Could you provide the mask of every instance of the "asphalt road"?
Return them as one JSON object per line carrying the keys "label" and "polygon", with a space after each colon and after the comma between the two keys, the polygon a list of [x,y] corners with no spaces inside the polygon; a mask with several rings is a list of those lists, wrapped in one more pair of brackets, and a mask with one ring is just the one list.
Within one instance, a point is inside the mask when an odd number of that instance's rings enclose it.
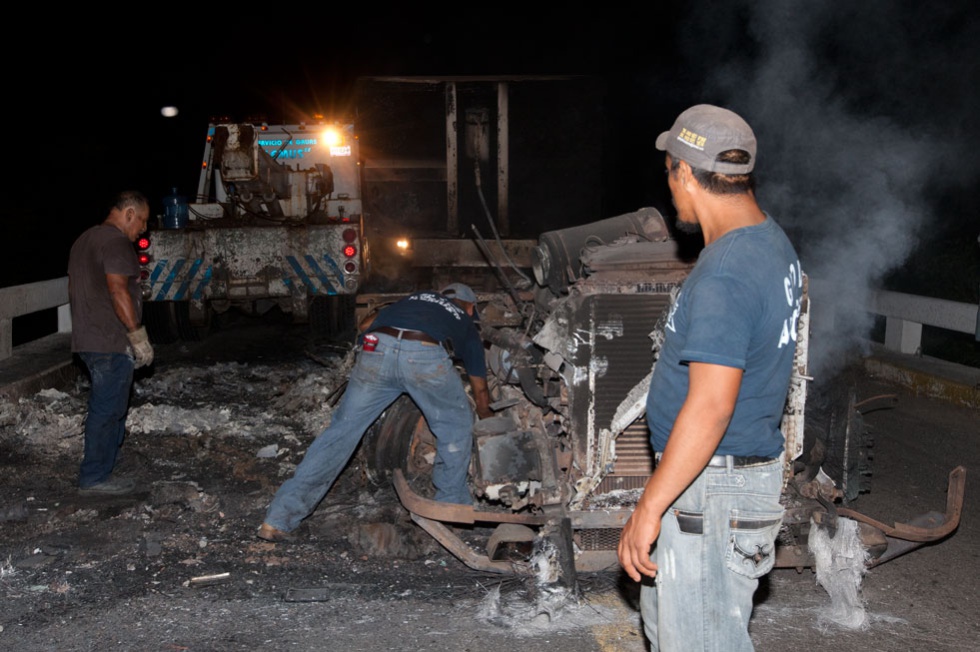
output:
{"label": "asphalt road", "polygon": [[[242,587],[155,587],[118,595],[107,595],[83,609],[58,607],[58,597],[44,598],[45,618],[25,627],[14,621],[2,621],[0,648],[28,650],[352,650],[439,650],[497,652],[502,649],[559,649],[569,652],[646,651],[636,606],[636,587],[616,573],[583,577],[581,597],[551,596],[550,601],[466,570],[445,553],[414,561],[391,560],[341,579],[320,574],[306,577],[274,576],[267,559],[281,553],[265,551],[265,575],[275,585],[259,587],[246,580]],[[758,650],[812,650],[823,649],[947,651],[974,650],[980,637],[980,598],[972,567],[980,557],[980,508],[973,489],[980,464],[980,410],[929,397],[869,372],[858,382],[858,400],[878,397],[863,418],[874,439],[871,491],[858,497],[852,507],[885,523],[906,522],[925,512],[945,510],[948,473],[960,464],[967,469],[966,499],[959,529],[945,539],[920,548],[867,571],[859,595],[867,616],[865,627],[852,630],[833,621],[831,598],[810,570],[776,569],[760,587],[750,629]],[[304,346],[303,333],[278,325],[228,330],[212,341],[191,345],[174,344],[158,350],[159,360],[200,359],[274,362],[282,352]],[[4,599],[25,600],[40,585],[26,568],[13,579],[0,577],[0,589],[21,581]],[[319,588],[318,600],[291,600],[290,588]],[[19,560],[0,560],[0,570],[10,570]],[[12,554],[30,559],[32,551],[18,547]],[[247,544],[240,555],[257,554]],[[109,561],[92,559],[96,567]]]}

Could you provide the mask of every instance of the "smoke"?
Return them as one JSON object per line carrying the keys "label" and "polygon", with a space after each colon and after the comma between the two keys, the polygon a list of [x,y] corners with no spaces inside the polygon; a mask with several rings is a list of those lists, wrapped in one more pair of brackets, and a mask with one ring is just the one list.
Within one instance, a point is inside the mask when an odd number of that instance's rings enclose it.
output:
{"label": "smoke", "polygon": [[804,269],[812,281],[813,328],[810,354],[812,375],[830,374],[846,352],[867,344],[874,317],[860,308],[889,272],[901,267],[920,241],[945,221],[977,217],[940,214],[937,199],[976,184],[977,90],[980,31],[972,7],[876,1],[853,3],[770,0],[765,2],[711,3],[711,11],[695,10],[679,30],[681,52],[702,83],[697,100],[727,106],[744,116],[754,128],[759,142],[758,180],[760,205],[788,231],[799,251]]}

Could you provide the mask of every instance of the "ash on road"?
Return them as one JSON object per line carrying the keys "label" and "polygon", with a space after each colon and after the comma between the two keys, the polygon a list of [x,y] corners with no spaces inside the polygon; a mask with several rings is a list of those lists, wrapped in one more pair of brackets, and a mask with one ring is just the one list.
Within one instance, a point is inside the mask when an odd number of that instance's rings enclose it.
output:
{"label": "ash on road", "polygon": [[[200,344],[159,346],[153,371],[137,377],[119,471],[140,481],[136,495],[112,498],[79,497],[75,485],[88,387],[83,375],[72,388],[45,390],[14,403],[0,401],[0,648],[23,650],[410,650],[562,649],[568,652],[647,650],[637,612],[638,588],[617,570],[581,576],[576,595],[537,585],[535,579],[485,574],[465,567],[412,523],[387,484],[376,480],[356,457],[293,544],[270,544],[254,536],[277,485],[290,475],[308,444],[327,423],[348,362],[346,348],[308,341],[303,330],[284,323],[240,323]],[[865,628],[850,630],[829,619],[830,599],[811,571],[774,570],[760,588],[751,630],[758,649],[972,650],[980,636],[980,604],[972,570],[980,555],[976,501],[971,501],[970,476],[960,529],[947,539],[872,569],[864,578],[861,596],[868,616]],[[887,523],[944,508],[947,473],[959,463],[975,469],[978,460],[977,411],[930,400],[867,376],[859,390],[865,396],[895,394],[894,402],[864,416],[875,440],[872,488],[854,507]]]}

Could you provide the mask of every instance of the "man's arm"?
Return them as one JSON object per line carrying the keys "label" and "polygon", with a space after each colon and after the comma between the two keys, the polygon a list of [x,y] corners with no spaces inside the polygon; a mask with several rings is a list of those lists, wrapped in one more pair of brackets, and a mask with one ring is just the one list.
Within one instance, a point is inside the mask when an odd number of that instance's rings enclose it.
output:
{"label": "man's arm", "polygon": [[704,469],[722,438],[733,414],[743,372],[736,368],[704,363],[690,363],[688,394],[670,433],[666,448],[633,513],[623,529],[618,549],[620,564],[632,579],[639,581],[642,575],[655,576],[657,569],[656,564],[650,560],[650,550],[659,535],[662,515]]}
{"label": "man's arm", "polygon": [[138,329],[140,325],[136,315],[136,309],[128,288],[128,278],[126,275],[106,273],[106,280],[115,313],[128,332],[132,332]]}
{"label": "man's arm", "polygon": [[378,314],[378,310],[376,309],[363,318],[359,323],[357,327],[358,334],[363,333],[373,324]]}
{"label": "man's arm", "polygon": [[490,402],[488,387],[486,378],[475,376],[468,376],[476,406],[476,411],[480,419],[490,418],[493,414],[489,406]]}

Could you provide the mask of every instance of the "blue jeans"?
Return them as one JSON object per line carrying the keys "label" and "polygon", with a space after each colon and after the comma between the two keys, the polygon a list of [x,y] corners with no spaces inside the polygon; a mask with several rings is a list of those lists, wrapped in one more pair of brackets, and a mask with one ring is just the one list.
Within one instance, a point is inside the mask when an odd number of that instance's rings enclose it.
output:
{"label": "blue jeans", "polygon": [[775,541],[781,525],[783,508],[779,501],[782,485],[782,463],[777,460],[767,464],[742,468],[707,467],[663,516],[660,534],[651,557],[659,565],[653,587],[645,583],[641,588],[641,613],[645,631],[653,650],[717,651],[734,652],[754,650],[747,628],[753,608],[753,596],[760,578],[772,569],[775,561]]}
{"label": "blue jeans", "polygon": [[79,476],[79,487],[87,488],[107,480],[112,473],[119,449],[123,442],[125,431],[125,425],[134,373],[134,359],[126,353],[103,353],[79,352],[79,356],[89,371],[91,386],[84,432],[84,451]]}
{"label": "blue jeans", "polygon": [[473,413],[460,377],[444,347],[415,341],[401,340],[378,332],[379,342],[376,350],[359,352],[344,395],[328,426],[311,444],[292,477],[282,484],[267,511],[265,522],[281,531],[290,532],[314,510],[343,470],[367,429],[389,405],[404,393],[409,394],[421,411],[436,440],[436,455],[432,476],[436,501],[470,505],[473,501],[466,483],[472,447]]}

